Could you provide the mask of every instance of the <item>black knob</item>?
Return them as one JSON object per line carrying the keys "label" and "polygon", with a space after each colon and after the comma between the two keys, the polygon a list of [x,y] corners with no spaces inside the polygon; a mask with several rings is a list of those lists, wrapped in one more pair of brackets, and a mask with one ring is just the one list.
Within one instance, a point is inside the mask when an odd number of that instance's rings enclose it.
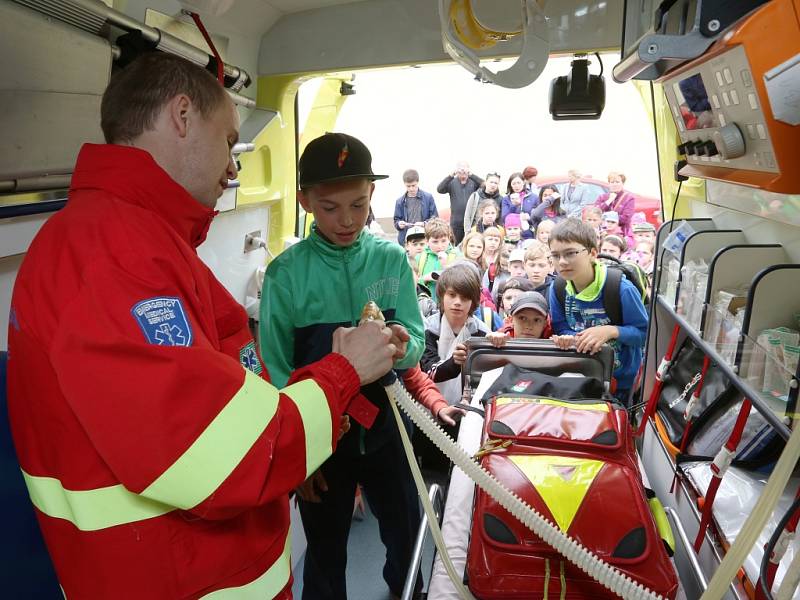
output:
{"label": "black knob", "polygon": [[685,153],[687,156],[696,154],[696,143],[692,141],[689,141],[685,143]]}
{"label": "black knob", "polygon": [[714,142],[709,140],[704,143],[705,154],[710,157],[715,156],[719,154],[719,152]]}
{"label": "black knob", "polygon": [[677,146],[677,153],[680,157],[680,155],[685,155],[686,151],[687,143],[682,143]]}

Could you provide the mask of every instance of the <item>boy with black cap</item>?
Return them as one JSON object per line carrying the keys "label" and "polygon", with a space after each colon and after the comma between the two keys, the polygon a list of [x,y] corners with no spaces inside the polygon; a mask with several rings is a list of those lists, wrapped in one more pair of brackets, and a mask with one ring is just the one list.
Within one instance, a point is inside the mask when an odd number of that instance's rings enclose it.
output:
{"label": "boy with black cap", "polygon": [[[373,173],[370,152],[360,140],[342,133],[329,133],[309,143],[299,161],[299,202],[315,219],[310,235],[275,258],[267,269],[262,292],[260,342],[274,384],[282,385],[292,370],[316,360],[332,351],[332,333],[337,327],[355,325],[366,302],[372,300],[381,308],[393,333],[392,342],[398,347],[394,368],[405,369],[417,365],[424,346],[422,320],[417,306],[413,275],[402,246],[362,232],[369,210],[375,180],[387,178]],[[383,574],[393,596],[401,594],[419,521],[416,492],[383,387],[378,384],[362,387],[362,392],[376,407],[377,416],[369,430],[356,423],[340,440],[334,454],[296,491],[308,545],[305,557],[303,599],[347,599],[345,575],[348,536],[352,515],[356,483],[361,483],[370,506],[378,519],[381,537],[388,549]]]}

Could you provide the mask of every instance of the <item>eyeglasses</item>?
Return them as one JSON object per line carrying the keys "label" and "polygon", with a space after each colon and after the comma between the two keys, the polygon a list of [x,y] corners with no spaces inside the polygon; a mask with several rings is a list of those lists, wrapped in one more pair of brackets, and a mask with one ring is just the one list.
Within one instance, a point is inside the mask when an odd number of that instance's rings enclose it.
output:
{"label": "eyeglasses", "polygon": [[554,252],[551,253],[551,259],[557,263],[563,258],[565,262],[569,263],[575,260],[576,258],[581,252],[585,251],[589,252],[587,248],[583,248],[579,250],[569,250],[562,253]]}

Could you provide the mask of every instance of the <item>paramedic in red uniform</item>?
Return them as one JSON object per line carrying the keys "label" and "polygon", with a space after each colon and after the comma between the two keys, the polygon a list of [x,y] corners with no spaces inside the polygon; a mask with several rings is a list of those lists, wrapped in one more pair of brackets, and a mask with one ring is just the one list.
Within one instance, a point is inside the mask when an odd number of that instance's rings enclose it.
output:
{"label": "paramedic in red uniform", "polygon": [[230,152],[238,137],[238,114],[224,90],[208,72],[179,58],[154,52],[132,64],[113,78],[102,100],[101,117],[107,145],[84,145],[77,159],[67,206],[48,221],[33,242],[16,279],[9,326],[9,408],[15,442],[24,477],[63,590],[68,599],[291,598],[288,492],[302,483],[335,450],[345,412],[368,421],[368,410],[357,396],[360,386],[388,372],[397,349],[390,330],[377,322],[335,333],[332,354],[294,373],[284,389],[272,387],[247,326],[247,314],[196,256],[228,178],[237,176]]}

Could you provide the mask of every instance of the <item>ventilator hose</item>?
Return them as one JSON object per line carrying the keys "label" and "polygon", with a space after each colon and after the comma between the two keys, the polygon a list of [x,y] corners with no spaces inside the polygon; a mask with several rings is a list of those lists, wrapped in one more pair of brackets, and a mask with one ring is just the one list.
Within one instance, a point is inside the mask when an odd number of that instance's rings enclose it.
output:
{"label": "ventilator hose", "polygon": [[[514,493],[503,486],[496,478],[477,462],[438,425],[424,409],[413,400],[398,382],[394,382],[385,387],[403,436],[405,431],[396,408],[397,404],[433,443],[458,467],[485,492],[548,544],[605,587],[627,600],[664,600],[661,596],[646,588],[601,559],[559,529]],[[451,578],[458,588],[460,580],[448,559],[445,565]],[[436,544],[444,561],[447,554],[438,544],[444,543],[441,538]],[[412,455],[409,459],[413,471],[419,472]],[[421,495],[424,504],[427,496],[423,491]],[[435,520],[428,516],[433,528]]]}

